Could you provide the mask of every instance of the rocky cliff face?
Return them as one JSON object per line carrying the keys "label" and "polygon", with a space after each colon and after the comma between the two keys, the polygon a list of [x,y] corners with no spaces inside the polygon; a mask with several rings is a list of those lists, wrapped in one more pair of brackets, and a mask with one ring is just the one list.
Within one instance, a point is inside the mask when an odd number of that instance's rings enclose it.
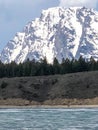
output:
{"label": "rocky cliff face", "polygon": [[47,10],[43,10],[41,15],[40,18],[36,18],[35,20],[30,22],[25,26],[23,31],[16,34],[13,40],[9,41],[5,48],[3,50],[1,54],[1,61],[5,63],[10,63],[8,62],[14,61],[18,63],[23,62],[28,58],[31,60],[33,59],[38,60],[42,58],[46,57],[49,63],[52,63],[55,56],[61,63],[63,57],[64,58],[79,58],[81,54],[84,58],[89,59],[91,56],[98,60],[98,12],[94,11],[93,9],[89,9],[84,7],[74,7],[66,9],[67,8],[58,7],[54,7],[56,8],[51,8]]}

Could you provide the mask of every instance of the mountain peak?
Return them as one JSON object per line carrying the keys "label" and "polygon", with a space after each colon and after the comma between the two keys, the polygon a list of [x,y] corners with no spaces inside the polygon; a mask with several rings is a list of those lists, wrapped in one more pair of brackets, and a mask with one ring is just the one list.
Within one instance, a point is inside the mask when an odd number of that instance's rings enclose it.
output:
{"label": "mountain peak", "polygon": [[23,62],[27,59],[29,58],[30,60],[34,59],[38,61],[40,59],[46,57],[49,63],[52,63],[54,58],[56,57],[61,63],[63,57],[64,58],[68,58],[70,59],[75,58],[79,58],[81,54],[84,58],[89,59],[91,56],[98,60],[98,12],[88,8],[84,7],[72,7],[68,8],[60,7],[53,7],[55,8],[51,8],[42,11],[40,18],[36,18],[36,19],[28,23],[24,28],[23,32],[21,32],[17,33],[13,39],[13,40],[9,41],[5,48],[3,50],[1,54],[1,61],[5,63],[10,63],[8,62],[14,61],[18,63]]}

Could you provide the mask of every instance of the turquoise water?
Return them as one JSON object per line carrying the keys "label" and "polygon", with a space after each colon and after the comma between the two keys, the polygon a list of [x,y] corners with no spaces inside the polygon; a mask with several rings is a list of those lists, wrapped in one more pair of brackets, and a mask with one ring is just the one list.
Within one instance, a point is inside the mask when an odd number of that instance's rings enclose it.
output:
{"label": "turquoise water", "polygon": [[78,109],[50,109],[36,108],[34,109],[0,109],[0,130],[98,130],[98,109]]}

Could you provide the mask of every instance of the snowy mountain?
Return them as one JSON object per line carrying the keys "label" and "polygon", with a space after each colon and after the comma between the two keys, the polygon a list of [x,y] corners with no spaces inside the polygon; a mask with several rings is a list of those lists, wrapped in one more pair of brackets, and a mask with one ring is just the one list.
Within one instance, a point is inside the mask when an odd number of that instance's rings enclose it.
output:
{"label": "snowy mountain", "polygon": [[91,56],[95,58],[96,59],[98,59],[98,12],[97,12],[92,9],[87,8],[83,7],[73,7],[69,8],[55,7],[56,8],[51,8],[47,10],[43,10],[41,14],[40,18],[36,18],[35,20],[30,22],[24,27],[23,31],[16,34],[13,40],[9,41],[8,43],[3,50],[1,54],[1,61],[5,63],[12,62],[10,61],[15,61],[18,63],[25,61],[28,57],[30,60],[34,59],[38,60],[42,58],[46,57],[49,63],[52,63],[55,56],[61,63],[62,58],[79,58],[81,54],[83,57],[87,59],[91,57]]}

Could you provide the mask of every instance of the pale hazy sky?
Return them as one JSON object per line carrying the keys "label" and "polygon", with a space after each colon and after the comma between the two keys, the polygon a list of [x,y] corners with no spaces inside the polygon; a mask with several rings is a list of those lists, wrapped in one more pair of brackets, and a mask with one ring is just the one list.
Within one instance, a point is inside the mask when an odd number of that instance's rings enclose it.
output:
{"label": "pale hazy sky", "polygon": [[89,7],[94,8],[97,10],[98,0],[0,0],[0,52],[5,45],[6,45],[9,40],[13,39],[14,35],[15,37],[16,32],[22,31],[22,30],[27,23],[32,20],[36,17],[39,17],[42,10],[42,9],[46,9],[50,7],[61,6],[69,7],[70,6],[85,6]]}

